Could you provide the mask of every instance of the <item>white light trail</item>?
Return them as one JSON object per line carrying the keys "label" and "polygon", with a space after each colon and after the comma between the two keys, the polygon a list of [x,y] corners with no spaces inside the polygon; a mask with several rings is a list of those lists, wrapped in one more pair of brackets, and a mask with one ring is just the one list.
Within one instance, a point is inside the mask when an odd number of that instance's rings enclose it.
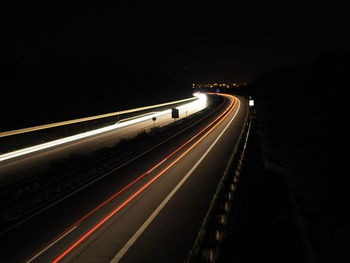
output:
{"label": "white light trail", "polygon": [[87,121],[99,119],[114,116],[116,116],[129,113],[136,112],[143,110],[153,109],[161,107],[162,107],[193,100],[197,98],[191,97],[193,98],[189,98],[171,102],[154,105],[137,108],[133,109],[109,113],[93,116],[70,120],[53,123],[47,124],[31,127],[24,128],[10,131],[0,132],[0,137],[4,137],[19,134],[36,131],[50,128],[73,124]]}
{"label": "white light trail", "polygon": [[[0,162],[34,152],[49,148],[63,144],[81,139],[113,130],[124,127],[141,122],[146,120],[150,120],[154,117],[159,117],[171,113],[171,108],[163,111],[154,113],[149,115],[136,118],[97,129],[67,137],[55,140],[37,145],[25,148],[7,153],[0,155]],[[197,93],[193,95],[199,97],[199,99],[193,102],[188,103],[176,108],[183,110],[188,111],[190,114],[202,109],[206,106],[207,99],[205,94]]]}

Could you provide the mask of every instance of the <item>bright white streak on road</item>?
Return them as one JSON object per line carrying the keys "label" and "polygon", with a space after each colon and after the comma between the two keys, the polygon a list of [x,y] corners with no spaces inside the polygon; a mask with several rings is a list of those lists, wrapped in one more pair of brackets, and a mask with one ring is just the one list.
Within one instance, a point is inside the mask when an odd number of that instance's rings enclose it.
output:
{"label": "bright white streak on road", "polygon": [[[152,119],[154,117],[159,117],[171,113],[171,109],[170,109],[154,113],[149,115],[137,118],[132,119],[124,122],[118,123],[101,128],[67,137],[55,140],[37,145],[25,148],[7,153],[0,155],[0,162],[13,158],[21,156],[38,151],[56,146],[88,137],[99,134],[109,131],[124,127],[144,121]],[[193,95],[199,97],[199,99],[189,103],[183,105],[178,107],[179,111],[186,111],[190,113],[193,113],[204,108],[206,106],[207,98],[205,94],[197,93]]]}

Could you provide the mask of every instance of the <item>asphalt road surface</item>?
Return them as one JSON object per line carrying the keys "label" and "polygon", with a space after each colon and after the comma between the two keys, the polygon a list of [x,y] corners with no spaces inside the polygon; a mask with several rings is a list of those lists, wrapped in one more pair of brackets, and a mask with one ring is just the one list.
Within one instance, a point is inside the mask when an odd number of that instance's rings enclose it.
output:
{"label": "asphalt road surface", "polygon": [[218,113],[136,159],[97,182],[24,223],[0,236],[1,247],[0,262],[99,262],[183,262],[196,237],[217,186],[242,130],[247,113],[247,104],[244,99],[227,95],[224,108]]}

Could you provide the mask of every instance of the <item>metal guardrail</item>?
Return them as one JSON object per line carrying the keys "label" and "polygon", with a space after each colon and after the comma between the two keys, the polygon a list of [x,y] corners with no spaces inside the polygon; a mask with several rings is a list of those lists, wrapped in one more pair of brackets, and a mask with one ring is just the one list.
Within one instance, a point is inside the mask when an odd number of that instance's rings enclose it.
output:
{"label": "metal guardrail", "polygon": [[223,241],[225,228],[226,228],[231,210],[232,203],[237,187],[242,168],[244,158],[251,126],[251,121],[247,115],[242,132],[227,165],[224,173],[219,183],[216,191],[213,197],[206,215],[193,246],[184,262],[186,263],[205,262],[216,262],[220,249],[221,242]]}

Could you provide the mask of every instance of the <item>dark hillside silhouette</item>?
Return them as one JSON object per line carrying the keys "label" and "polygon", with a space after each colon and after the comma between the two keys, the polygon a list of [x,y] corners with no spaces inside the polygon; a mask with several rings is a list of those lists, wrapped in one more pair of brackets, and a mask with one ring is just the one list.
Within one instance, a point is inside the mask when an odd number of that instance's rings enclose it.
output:
{"label": "dark hillside silhouette", "polygon": [[350,56],[326,52],[311,63],[300,65],[261,77],[253,84],[247,88],[256,100],[256,107],[264,153],[267,163],[281,166],[303,216],[306,222],[319,262],[349,262],[349,255],[350,243],[346,237],[350,234],[348,206],[348,181],[348,147],[349,135],[347,126],[348,118],[348,100],[347,91],[349,86],[350,66]]}

